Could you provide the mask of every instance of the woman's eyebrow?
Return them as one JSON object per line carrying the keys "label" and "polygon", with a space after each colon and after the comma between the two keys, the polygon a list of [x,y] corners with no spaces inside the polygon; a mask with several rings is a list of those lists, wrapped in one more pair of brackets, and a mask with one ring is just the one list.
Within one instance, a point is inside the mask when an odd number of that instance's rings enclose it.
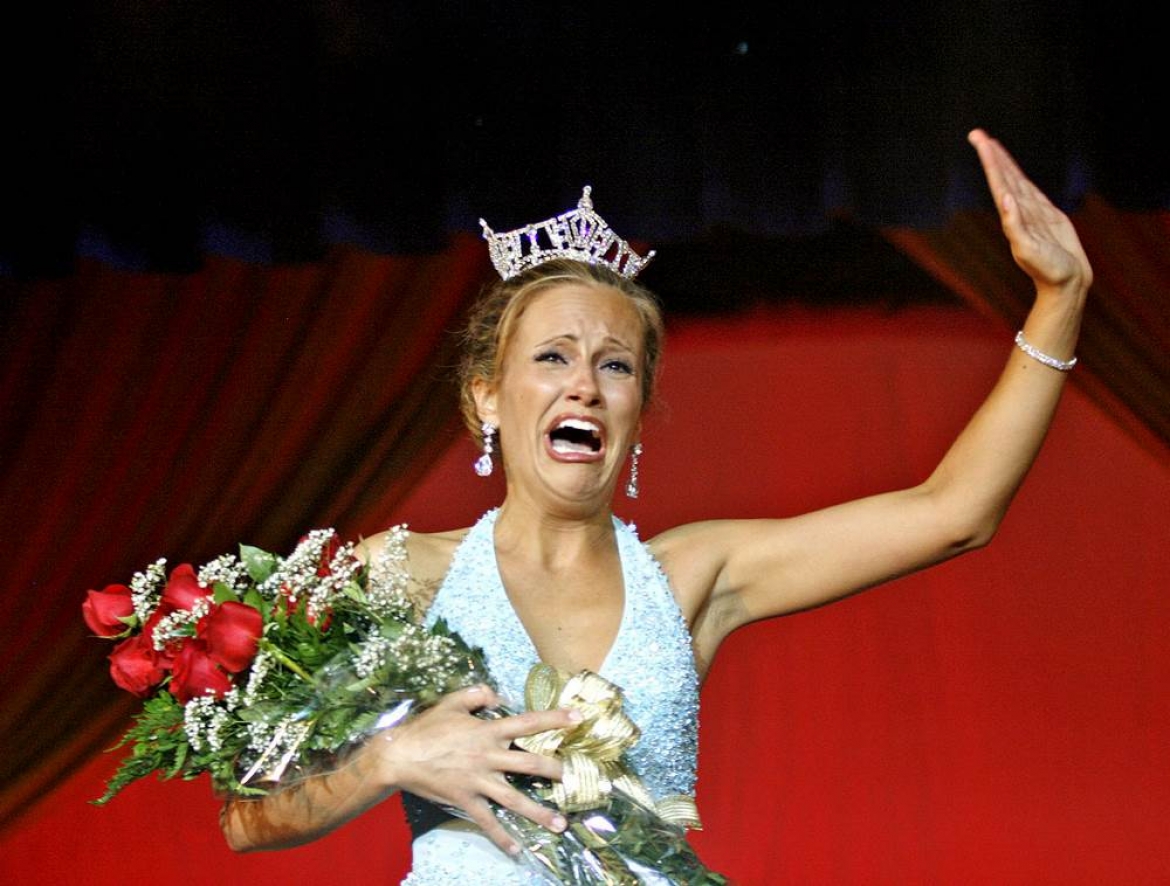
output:
{"label": "woman's eyebrow", "polygon": [[537,347],[543,346],[562,341],[569,341],[575,343],[579,340],[578,336],[568,333],[558,334],[536,343]]}
{"label": "woman's eyebrow", "polygon": [[[561,342],[567,342],[575,344],[580,343],[580,336],[572,333],[564,333],[552,336],[544,340],[535,343],[534,347],[542,347]],[[608,345],[615,345],[621,348],[632,352],[634,348],[624,340],[612,335],[606,335],[602,342]]]}

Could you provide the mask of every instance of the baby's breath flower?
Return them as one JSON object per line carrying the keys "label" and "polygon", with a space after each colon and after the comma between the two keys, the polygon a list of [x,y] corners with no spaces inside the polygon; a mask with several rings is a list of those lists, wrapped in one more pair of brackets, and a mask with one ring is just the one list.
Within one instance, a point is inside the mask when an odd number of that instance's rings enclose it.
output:
{"label": "baby's breath flower", "polygon": [[279,592],[287,594],[293,601],[309,596],[312,589],[319,581],[318,572],[323,554],[336,533],[330,529],[316,529],[307,534],[288,557],[280,561],[278,566],[259,588],[261,593],[270,597]]}
{"label": "baby's breath flower", "polygon": [[192,749],[197,752],[208,750],[217,753],[223,749],[225,741],[225,734],[232,722],[232,714],[240,705],[240,696],[238,690],[233,688],[220,699],[207,695],[194,697],[184,705],[184,732]]}
{"label": "baby's breath flower", "polygon": [[364,592],[375,615],[385,617],[393,616],[408,617],[413,613],[413,605],[408,594],[409,574],[407,567],[408,554],[406,544],[409,533],[404,523],[391,528],[383,548],[370,564],[368,586]]}
{"label": "baby's breath flower", "polygon": [[314,622],[318,622],[325,617],[333,606],[336,598],[361,570],[361,564],[354,555],[354,546],[351,542],[339,547],[329,564],[327,572],[324,576],[317,576],[317,582],[309,589],[306,609],[309,619]]}
{"label": "baby's breath flower", "polygon": [[276,724],[266,723],[267,729],[253,731],[250,723],[249,728],[250,737],[249,749],[259,754],[249,773],[244,774],[246,781],[249,774],[262,773],[271,778],[279,779],[288,765],[293,762],[301,746],[308,737],[312,729],[312,723],[302,719],[296,714],[291,714],[284,717]]}
{"label": "baby's breath flower", "polygon": [[391,643],[389,639],[380,634],[373,634],[359,645],[357,653],[354,659],[354,671],[362,679],[368,678],[384,666]]}
{"label": "baby's breath flower", "polygon": [[160,619],[153,632],[153,643],[156,650],[163,650],[168,642],[174,639],[191,635],[191,631],[187,627],[195,624],[210,611],[211,597],[196,598],[190,610],[179,609]]}
{"label": "baby's breath flower", "polygon": [[259,651],[251,664],[247,682],[243,691],[241,702],[245,707],[253,705],[261,695],[264,682],[271,668],[273,661],[271,654],[265,651]]}
{"label": "baby's breath flower", "polygon": [[235,554],[224,554],[202,566],[198,573],[198,580],[201,586],[210,588],[217,582],[223,584],[235,592],[239,592],[246,589],[247,585],[245,580],[247,576],[246,567]]}
{"label": "baby's breath flower", "polygon": [[[218,699],[208,691],[180,705],[164,681],[127,736],[146,750],[130,756],[107,790],[107,798],[143,773],[142,760],[164,760],[158,771],[189,776],[208,770],[225,791],[263,789],[288,781],[293,771],[306,772],[336,763],[337,754],[367,734],[389,711],[406,710],[420,697],[430,701],[485,670],[466,646],[417,623],[418,614],[410,598],[406,526],[397,526],[368,568],[357,559],[354,543],[338,544],[334,530],[311,531],[285,560],[262,551],[255,562],[272,571],[265,580],[256,583],[240,557],[224,554],[195,571],[204,594],[187,610],[175,610],[158,620],[150,637],[160,651],[177,640],[196,637],[211,643],[223,640],[221,634],[200,635],[200,623],[215,605],[209,588],[222,584],[241,597],[257,592],[267,600],[255,654],[243,671],[228,675],[229,690]],[[161,559],[134,577],[131,594],[140,625],[156,613],[166,580],[166,561]],[[202,630],[220,629],[207,620]],[[307,630],[306,619],[319,630]]]}
{"label": "baby's breath flower", "polygon": [[153,611],[161,594],[161,590],[165,582],[165,570],[166,562],[165,558],[160,558],[140,572],[135,573],[130,582],[131,598],[135,613],[140,623],[144,623]]}
{"label": "baby's breath flower", "polygon": [[245,727],[248,737],[248,750],[258,754],[264,751],[270,744],[275,731],[275,725],[267,718],[262,717],[248,722]]}

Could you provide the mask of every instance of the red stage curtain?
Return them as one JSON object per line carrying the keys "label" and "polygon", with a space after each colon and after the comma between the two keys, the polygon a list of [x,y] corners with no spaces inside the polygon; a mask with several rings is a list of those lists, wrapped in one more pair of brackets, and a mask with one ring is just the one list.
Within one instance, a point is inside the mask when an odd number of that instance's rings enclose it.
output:
{"label": "red stage curtain", "polygon": [[[1077,383],[1143,446],[1161,459],[1170,454],[1170,300],[1170,251],[1167,247],[1170,212],[1122,213],[1101,199],[1091,196],[1073,218],[1094,270],[1094,287],[1088,302],[1080,345]],[[1004,321],[1012,331],[1021,325],[1034,297],[1030,283],[1012,261],[994,215],[986,213],[959,213],[941,230],[886,229],[887,238],[980,312]]]}
{"label": "red stage curtain", "polygon": [[[215,824],[216,803],[203,784],[139,783],[105,810],[87,806],[117,755],[92,756],[120,731],[131,704],[109,684],[102,643],[87,637],[78,611],[86,588],[124,579],[158,556],[198,562],[244,541],[285,549],[308,527],[332,524],[353,535],[406,519],[420,531],[466,523],[499,497],[499,485],[470,475],[470,445],[445,446],[458,432],[449,374],[458,317],[487,271],[479,242],[466,237],[435,258],[382,258],[340,248],[323,264],[269,268],[212,258],[197,275],[132,275],[87,262],[74,277],[6,289],[0,310],[3,331],[0,517],[8,544],[0,635],[0,816],[0,879],[34,883],[176,878],[186,882],[394,882],[404,866],[405,836],[393,803],[310,848],[239,858],[224,849]],[[1164,431],[1167,339],[1163,216],[1117,216],[1098,204],[1077,219],[1098,273],[1082,357],[1047,448],[991,549],[835,606],[747,629],[728,643],[704,691],[700,801],[709,829],[695,839],[707,858],[745,883],[1146,883],[1170,879],[1157,828],[1170,814],[1163,747],[1170,732],[1160,694],[1170,672],[1164,580],[1170,481]],[[963,295],[982,292],[994,321],[951,309],[829,312],[792,308],[718,320],[673,320],[663,383],[667,406],[647,427],[643,499],[621,509],[649,534],[689,518],[790,514],[921,478],[989,386],[1009,349],[1017,283],[984,221],[959,230],[970,252],[960,255],[947,234],[897,241]]]}
{"label": "red stage curtain", "polygon": [[326,263],[267,268],[213,257],[191,276],[128,274],[86,262],[75,277],[34,283],[7,303],[7,344],[0,385],[7,415],[0,441],[3,532],[9,543],[2,600],[22,615],[1,625],[0,665],[6,678],[0,690],[0,822],[8,821],[114,734],[129,710],[126,697],[111,688],[103,659],[110,649],[87,637],[77,609],[87,588],[127,580],[157,557],[201,562],[244,541],[284,551],[312,525],[332,525],[349,532],[360,515],[389,508],[416,481],[432,454],[457,428],[450,371],[461,313],[490,270],[478,239],[459,237],[445,254],[412,258],[381,257],[339,248]]}

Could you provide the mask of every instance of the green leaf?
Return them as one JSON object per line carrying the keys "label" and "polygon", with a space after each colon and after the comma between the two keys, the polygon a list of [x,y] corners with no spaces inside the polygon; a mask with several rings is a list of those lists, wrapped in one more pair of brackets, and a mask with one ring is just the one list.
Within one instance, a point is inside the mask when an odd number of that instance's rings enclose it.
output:
{"label": "green leaf", "polygon": [[251,606],[264,614],[267,609],[269,604],[256,588],[250,587],[245,593],[243,602]]}
{"label": "green leaf", "polygon": [[185,741],[175,743],[174,747],[176,752],[174,761],[165,776],[167,778],[171,778],[178,774],[183,768],[189,749],[189,744]]}
{"label": "green leaf", "polygon": [[240,557],[250,577],[257,583],[261,583],[269,577],[275,570],[279,559],[273,554],[252,546],[240,544]]}

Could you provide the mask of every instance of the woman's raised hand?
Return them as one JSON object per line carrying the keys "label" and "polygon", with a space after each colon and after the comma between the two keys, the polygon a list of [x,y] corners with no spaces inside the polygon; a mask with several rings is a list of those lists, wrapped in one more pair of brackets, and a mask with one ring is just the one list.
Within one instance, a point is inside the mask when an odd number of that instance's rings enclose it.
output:
{"label": "woman's raised hand", "polygon": [[475,711],[500,706],[501,700],[489,687],[479,686],[449,694],[432,708],[401,725],[373,737],[361,751],[361,766],[372,778],[440,804],[462,809],[500,849],[513,854],[520,849],[492,813],[489,800],[527,818],[548,829],[559,832],[566,826],[563,817],[512,787],[505,778],[505,772],[560,780],[562,764],[553,758],[516,749],[511,744],[519,737],[559,728],[571,727],[580,721],[580,714],[564,710],[530,712],[494,719],[475,717]]}
{"label": "woman's raised hand", "polygon": [[967,137],[977,152],[998,211],[1003,229],[1016,262],[1032,279],[1038,291],[1071,289],[1083,293],[1091,285],[1092,273],[1089,262],[1071,221],[1028,178],[1002,144],[981,129],[975,129]]}

